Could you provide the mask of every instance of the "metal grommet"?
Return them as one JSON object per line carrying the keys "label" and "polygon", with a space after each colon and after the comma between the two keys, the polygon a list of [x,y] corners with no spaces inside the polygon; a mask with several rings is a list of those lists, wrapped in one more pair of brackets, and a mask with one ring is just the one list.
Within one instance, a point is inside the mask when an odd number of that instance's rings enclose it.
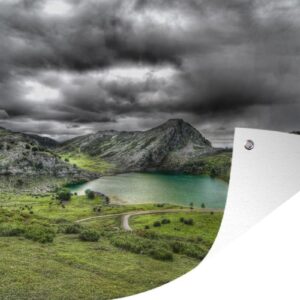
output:
{"label": "metal grommet", "polygon": [[247,140],[244,147],[245,147],[246,150],[252,150],[254,147],[254,142],[251,140]]}

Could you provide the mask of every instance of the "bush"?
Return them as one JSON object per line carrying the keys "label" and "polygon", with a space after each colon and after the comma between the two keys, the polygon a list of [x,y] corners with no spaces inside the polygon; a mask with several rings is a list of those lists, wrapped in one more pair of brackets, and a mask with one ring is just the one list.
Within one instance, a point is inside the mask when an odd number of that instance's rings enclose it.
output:
{"label": "bush", "polygon": [[100,205],[96,205],[98,206],[93,207],[93,211],[97,213],[100,213],[102,209],[102,206]]}
{"label": "bush", "polygon": [[185,220],[182,216],[180,219],[180,222],[184,223]]}
{"label": "bush", "polygon": [[171,246],[174,253],[178,253],[177,254],[182,252],[183,248],[183,244],[180,242],[176,241],[172,243],[171,242]]}
{"label": "bush", "polygon": [[25,228],[25,232],[24,237],[31,240],[40,242],[41,243],[49,243],[53,242],[54,238],[56,234],[55,231],[50,228],[39,225],[30,225]]}
{"label": "bush", "polygon": [[165,260],[169,261],[173,260],[173,256],[172,252],[169,251],[164,248],[160,248],[162,247],[158,248],[155,248],[150,250],[149,252],[150,256],[156,259],[163,260]]}
{"label": "bush", "polygon": [[201,208],[205,209],[203,208],[205,208],[205,204],[203,202],[201,205]]}
{"label": "bush", "polygon": [[113,245],[124,250],[125,250],[138,254],[140,254],[144,253],[144,250],[147,249],[148,245],[146,244],[146,240],[144,240],[140,238],[135,237],[123,236],[117,236],[119,237],[114,237],[111,241]]}
{"label": "bush", "polygon": [[175,241],[170,244],[173,252],[179,254],[183,254],[189,257],[190,257],[202,260],[205,256],[207,252],[198,246],[190,243]]}
{"label": "bush", "polygon": [[160,221],[155,221],[153,224],[154,227],[160,227],[161,225]]}
{"label": "bush", "polygon": [[16,236],[20,236],[24,233],[24,229],[20,227],[13,226],[8,224],[2,224],[0,227],[0,236],[5,237]]}
{"label": "bush", "polygon": [[21,179],[17,179],[16,185],[19,187],[23,185],[24,183],[25,182]]}
{"label": "bush", "polygon": [[[159,238],[158,234],[154,231],[148,230],[138,230],[134,232],[139,236],[142,237],[149,239],[157,239]],[[150,226],[148,225],[147,225],[144,227],[148,226],[150,230]]]}
{"label": "bush", "polygon": [[38,149],[35,145],[33,148],[32,146],[32,151],[35,152],[39,151],[38,150]]}
{"label": "bush", "polygon": [[150,229],[150,227],[151,226],[147,225],[143,228],[146,230]]}
{"label": "bush", "polygon": [[[150,240],[144,237],[147,236],[147,233],[150,233],[150,231],[144,232],[146,234],[144,236],[137,236],[131,234],[119,235],[112,238],[111,241],[113,245],[121,249],[129,251],[133,253],[147,255],[155,259],[164,260],[172,260],[173,257],[170,246],[166,243],[162,241],[158,240]],[[142,231],[139,232],[142,233]]]}
{"label": "bush", "polygon": [[71,192],[67,189],[62,189],[58,191],[57,194],[57,198],[61,201],[69,201],[71,198]]}
{"label": "bush", "polygon": [[171,221],[168,219],[163,219],[161,222],[161,224],[169,224]]}
{"label": "bush", "polygon": [[83,231],[82,231],[79,236],[79,238],[83,241],[97,242],[99,240],[100,236],[100,234],[96,231],[91,229],[87,229]]}
{"label": "bush", "polygon": [[189,225],[194,225],[194,223],[193,219],[189,218],[191,219],[186,219],[184,220],[184,224]]}
{"label": "bush", "polygon": [[75,224],[68,225],[65,229],[65,234],[77,234],[81,232],[81,226],[79,224],[75,223]]}
{"label": "bush", "polygon": [[91,200],[95,198],[95,192],[89,189],[88,189],[84,191],[86,192],[85,193],[88,199],[92,199]]}

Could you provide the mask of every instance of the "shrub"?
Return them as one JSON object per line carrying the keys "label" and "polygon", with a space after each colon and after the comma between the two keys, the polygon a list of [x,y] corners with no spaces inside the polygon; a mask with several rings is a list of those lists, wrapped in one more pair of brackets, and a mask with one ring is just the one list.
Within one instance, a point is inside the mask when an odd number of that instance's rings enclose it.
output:
{"label": "shrub", "polygon": [[31,146],[28,144],[26,144],[25,147],[27,149],[31,149]]}
{"label": "shrub", "polygon": [[160,227],[161,225],[160,221],[155,221],[153,224],[154,227]]}
{"label": "shrub", "polygon": [[180,219],[180,222],[184,223],[184,219],[185,220],[182,216]]}
{"label": "shrub", "polygon": [[57,194],[57,198],[61,201],[69,201],[71,198],[71,192],[67,189],[62,189],[58,191]]}
{"label": "shrub", "polygon": [[64,232],[67,234],[77,234],[81,232],[81,226],[79,224],[75,223],[70,225],[69,225],[66,227]]}
{"label": "shrub", "polygon": [[126,234],[127,235],[120,235],[116,236],[111,239],[112,244],[117,247],[137,254],[144,254],[156,259],[163,260],[172,260],[173,257],[170,246],[166,243],[162,241],[158,240],[150,240],[144,237]]}
{"label": "shrub", "polygon": [[104,201],[105,205],[109,205],[110,203],[110,198],[108,196],[104,196]]}
{"label": "shrub", "polygon": [[171,242],[171,246],[174,253],[181,253],[183,249],[183,244],[180,242],[176,241],[172,243]]}
{"label": "shrub", "polygon": [[213,179],[214,178],[217,176],[218,176],[218,172],[217,169],[213,168],[210,170],[210,175]]}
{"label": "shrub", "polygon": [[98,206],[93,207],[93,211],[97,213],[100,213],[102,209],[102,206],[100,205],[96,205]]}
{"label": "shrub", "polygon": [[126,250],[135,253],[140,254],[144,253],[144,250],[148,248],[147,247],[146,240],[143,241],[143,239],[135,237],[123,236],[117,236],[119,237],[115,237],[111,240],[113,245],[124,250]]}
{"label": "shrub", "polygon": [[171,221],[168,219],[163,219],[161,222],[161,224],[169,224]]}
{"label": "shrub", "polygon": [[207,251],[204,250],[198,246],[190,243],[175,241],[170,244],[173,252],[179,254],[183,254],[189,257],[190,257],[203,260],[202,259],[205,257]]}
{"label": "shrub", "polygon": [[69,221],[63,218],[57,218],[55,221],[56,225],[57,224],[69,223],[67,222]]}
{"label": "shrub", "polygon": [[67,158],[63,159],[66,161],[64,162],[69,162],[69,159]]}
{"label": "shrub", "polygon": [[16,185],[20,187],[21,186],[24,184],[23,180],[21,179],[17,179]]}
{"label": "shrub", "polygon": [[205,256],[206,255],[206,251],[197,246],[192,244],[184,243],[183,249],[182,249],[181,253],[189,257],[190,257],[202,260]]}
{"label": "shrub", "polygon": [[96,231],[91,229],[87,229],[83,231],[82,231],[79,236],[79,238],[83,241],[97,242],[99,240],[100,236],[100,234]]}
{"label": "shrub", "polygon": [[38,225],[30,225],[25,228],[25,235],[24,233],[25,238],[42,243],[49,243],[53,242],[54,238],[56,234],[55,231],[50,228],[44,226]]}
{"label": "shrub", "polygon": [[143,228],[147,230],[150,229],[149,225],[147,225]]}
{"label": "shrub", "polygon": [[33,148],[32,146],[32,151],[35,152],[39,151],[38,150],[38,149],[35,145]]}
{"label": "shrub", "polygon": [[169,261],[173,260],[173,256],[172,252],[169,251],[164,248],[160,247],[161,248],[155,248],[150,250],[149,252],[150,256],[156,259],[162,260],[166,260]]}
{"label": "shrub", "polygon": [[[143,237],[149,239],[158,239],[159,236],[158,235],[156,232],[148,230],[137,230],[136,233],[138,236]],[[149,225],[145,225],[149,227],[150,230],[150,226]]]}
{"label": "shrub", "polygon": [[201,205],[201,208],[205,209],[203,208],[205,208],[205,204],[203,202]]}
{"label": "shrub", "polygon": [[22,227],[18,227],[7,224],[2,224],[0,227],[0,236],[6,237],[15,236],[20,236],[24,233],[24,229]]}
{"label": "shrub", "polygon": [[88,199],[92,199],[91,200],[95,198],[95,192],[89,189],[88,189],[84,191],[86,192],[85,193]]}
{"label": "shrub", "polygon": [[189,218],[191,219],[186,219],[184,220],[184,224],[189,225],[194,225],[194,223],[193,219]]}

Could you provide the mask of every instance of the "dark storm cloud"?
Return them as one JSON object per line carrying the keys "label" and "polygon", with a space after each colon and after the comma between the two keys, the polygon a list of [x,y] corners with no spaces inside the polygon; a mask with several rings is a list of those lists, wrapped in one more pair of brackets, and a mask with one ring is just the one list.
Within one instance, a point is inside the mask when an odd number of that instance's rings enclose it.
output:
{"label": "dark storm cloud", "polygon": [[300,22],[298,18],[300,8],[296,0],[277,1],[271,0],[254,1],[224,0],[156,0],[64,1],[69,8],[65,13],[49,11],[48,5],[56,1],[16,0],[0,2],[0,118],[7,126],[18,129],[23,127],[29,131],[45,133],[55,136],[65,136],[85,133],[100,128],[143,129],[156,125],[170,117],[183,117],[211,136],[220,138],[223,126],[224,135],[229,136],[235,126],[251,126],[285,130],[297,129],[300,125],[297,116],[300,111],[300,90],[298,82],[300,75]]}
{"label": "dark storm cloud", "polygon": [[17,5],[0,4],[0,14],[2,39],[3,43],[1,48],[5,62],[19,68],[37,69],[50,68],[61,68],[76,71],[84,71],[92,69],[107,67],[119,61],[125,61],[157,63],[165,61],[174,63],[179,62],[179,55],[186,47],[176,37],[168,36],[167,30],[160,30],[154,23],[151,27],[135,26],[134,21],[124,15],[129,13],[123,1],[115,0],[106,2],[88,1],[76,6],[76,10],[70,17],[57,19],[41,15],[37,4],[28,6],[27,2],[21,2]]}

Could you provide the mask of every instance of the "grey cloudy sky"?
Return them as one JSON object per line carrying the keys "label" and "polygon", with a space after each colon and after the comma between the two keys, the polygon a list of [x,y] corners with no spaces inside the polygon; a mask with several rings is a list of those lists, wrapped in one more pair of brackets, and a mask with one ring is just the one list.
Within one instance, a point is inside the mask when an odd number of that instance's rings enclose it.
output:
{"label": "grey cloudy sky", "polygon": [[170,118],[183,118],[197,128],[217,145],[230,145],[234,127],[251,127],[287,131],[300,130],[300,117],[300,0],[275,1],[269,0],[184,0],[69,0],[1,0],[0,8],[0,125],[15,130],[43,134],[62,139],[106,129],[129,130],[144,130],[159,124]]}

